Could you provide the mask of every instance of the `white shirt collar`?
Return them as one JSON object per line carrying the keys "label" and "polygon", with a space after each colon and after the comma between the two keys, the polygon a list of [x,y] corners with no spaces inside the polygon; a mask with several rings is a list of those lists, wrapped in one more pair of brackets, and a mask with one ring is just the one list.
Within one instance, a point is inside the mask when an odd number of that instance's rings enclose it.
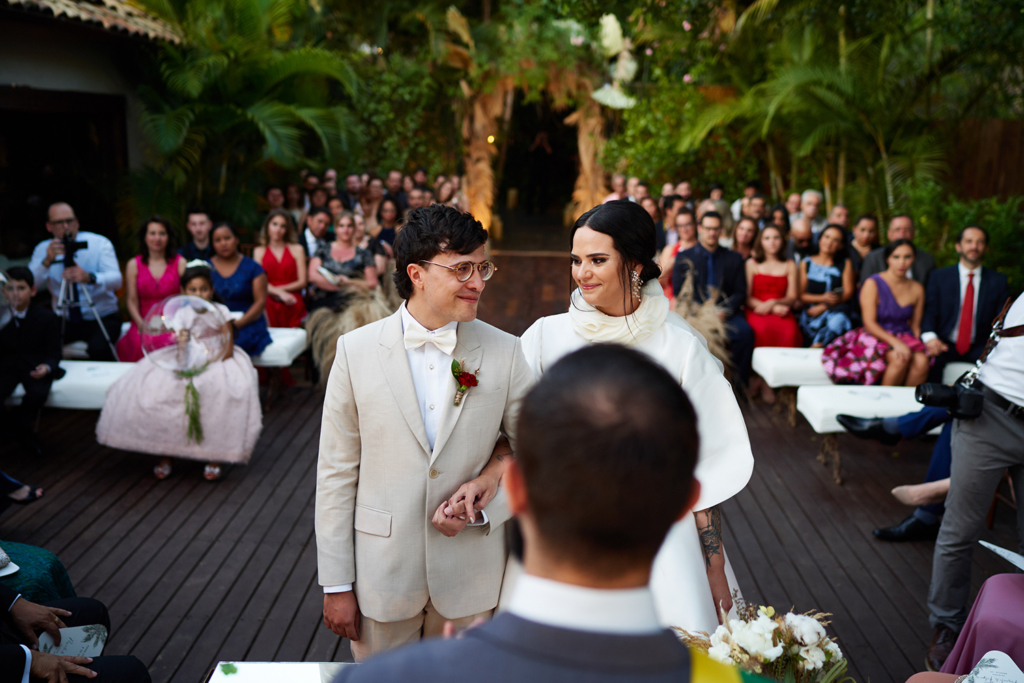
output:
{"label": "white shirt collar", "polygon": [[966,280],[968,274],[974,273],[975,277],[974,279],[976,283],[977,282],[981,274],[982,265],[979,265],[976,269],[971,270],[964,266],[962,262],[958,262],[959,273],[962,279]]}
{"label": "white shirt collar", "polygon": [[28,310],[28,306],[22,311],[12,310],[14,317],[20,319],[24,319],[26,316]]}
{"label": "white shirt collar", "polygon": [[[403,328],[403,332],[410,324],[414,324],[424,329],[427,328],[420,323],[415,319],[407,309],[407,302],[403,301],[400,307]],[[457,330],[458,322],[453,321],[435,330],[427,330],[429,334],[434,334],[449,330]]]}
{"label": "white shirt collar", "polygon": [[508,611],[524,619],[549,626],[580,631],[637,635],[656,633],[662,631],[649,587],[630,589],[594,589],[563,583],[523,573],[517,581]]}

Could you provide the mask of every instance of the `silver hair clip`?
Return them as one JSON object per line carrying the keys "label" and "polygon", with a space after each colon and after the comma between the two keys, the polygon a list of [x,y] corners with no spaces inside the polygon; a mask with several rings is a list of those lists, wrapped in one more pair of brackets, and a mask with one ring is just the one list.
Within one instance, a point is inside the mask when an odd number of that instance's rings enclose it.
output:
{"label": "silver hair clip", "polygon": [[200,259],[195,259],[186,263],[186,268],[203,267],[209,269],[210,265],[207,261]]}

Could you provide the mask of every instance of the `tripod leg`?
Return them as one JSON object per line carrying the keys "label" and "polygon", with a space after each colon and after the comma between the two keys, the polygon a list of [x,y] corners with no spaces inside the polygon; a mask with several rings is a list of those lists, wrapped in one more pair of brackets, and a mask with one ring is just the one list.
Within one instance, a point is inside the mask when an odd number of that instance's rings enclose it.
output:
{"label": "tripod leg", "polygon": [[110,349],[115,362],[119,361],[115,345],[101,319],[97,312],[90,294],[87,289],[83,287],[81,291],[86,301],[88,306],[94,317],[96,322],[99,326],[102,334]]}

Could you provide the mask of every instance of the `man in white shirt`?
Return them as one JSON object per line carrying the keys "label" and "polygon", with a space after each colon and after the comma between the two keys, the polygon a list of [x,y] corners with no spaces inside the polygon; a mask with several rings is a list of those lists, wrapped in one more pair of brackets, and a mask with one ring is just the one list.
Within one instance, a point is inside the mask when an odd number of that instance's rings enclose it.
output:
{"label": "man in white shirt", "polygon": [[[931,625],[935,631],[927,656],[928,669],[938,670],[949,655],[968,617],[973,549],[981,535],[994,493],[1007,470],[1015,474],[1013,486],[1018,502],[1024,500],[1024,477],[1019,476],[1024,464],[1024,297],[1018,297],[1004,317],[1003,336],[988,353],[974,386],[982,391],[984,399],[981,415],[977,418],[954,420],[952,435],[952,462],[949,491],[945,503],[945,512],[934,550],[932,576],[928,600]],[[1018,535],[1024,530],[1024,508],[1018,503]]]}
{"label": "man in white shirt", "polygon": [[809,189],[804,191],[801,196],[800,211],[790,215],[790,224],[799,219],[806,219],[809,223],[816,240],[817,236],[823,231],[828,224],[828,219],[824,216],[820,215],[821,208],[824,198],[821,192]]}
{"label": "man in white shirt", "polygon": [[[490,614],[497,604],[506,560],[504,521],[510,517],[503,490],[498,487],[508,453],[515,448],[514,422],[522,399],[534,381],[518,339],[476,320],[479,298],[495,267],[485,256],[487,234],[476,219],[451,207],[436,205],[411,211],[394,244],[397,291],[406,301],[394,315],[341,337],[326,391],[317,478],[316,522],[319,580],[324,589],[324,621],[335,633],[349,637],[356,660],[439,633],[447,619],[464,626]],[[445,511],[464,497],[470,505],[464,514]]]}
{"label": "man in white shirt", "polygon": [[[120,336],[121,318],[115,291],[122,286],[122,275],[113,245],[109,239],[95,233],[80,231],[78,220],[72,207],[68,203],[59,202],[49,206],[46,227],[52,238],[39,243],[35,248],[29,263],[37,287],[46,286],[51,294],[54,311],[60,315],[64,312],[58,306],[62,282],[66,282],[65,299],[71,303],[65,314],[63,342],[86,341],[90,360],[115,361],[115,352],[110,342],[116,342]],[[73,252],[74,265],[65,267],[65,253],[62,239],[69,236],[72,242],[86,244]],[[91,297],[92,307],[87,304]]]}
{"label": "man in white shirt", "polygon": [[[519,447],[503,479],[510,505],[522,529],[524,574],[518,578],[507,612],[455,639],[420,644],[342,671],[337,683],[418,681],[425,683],[449,683],[469,671],[475,681],[585,682],[646,681],[683,682],[740,679],[736,673],[687,649],[672,632],[661,628],[649,584],[653,560],[670,528],[696,501],[701,486],[693,477],[698,448],[695,411],[682,388],[661,367],[639,352],[615,345],[593,345],[569,355],[552,366],[525,399],[518,423]],[[646,500],[642,520],[627,513],[640,490]]]}

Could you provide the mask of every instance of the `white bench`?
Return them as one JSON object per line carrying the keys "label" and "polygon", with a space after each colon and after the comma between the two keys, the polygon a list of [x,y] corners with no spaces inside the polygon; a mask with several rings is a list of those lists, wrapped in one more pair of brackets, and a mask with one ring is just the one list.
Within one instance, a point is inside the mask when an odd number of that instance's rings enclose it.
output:
{"label": "white bench", "polygon": [[[107,392],[111,385],[128,371],[135,364],[96,361],[62,360],[59,366],[67,372],[64,377],[56,381],[52,385],[46,406],[56,408],[87,410],[100,410],[104,403]],[[9,405],[19,405],[25,392],[20,384],[6,403]]]}
{"label": "white bench", "polygon": [[[290,367],[297,357],[301,355],[309,345],[306,331],[302,328],[268,328],[273,342],[264,349],[263,353],[251,359],[254,366],[273,368]],[[88,360],[86,341],[76,341],[63,346],[64,359],[75,360]],[[124,322],[121,328],[121,338],[125,335],[130,328],[130,323]]]}
{"label": "white bench", "polygon": [[[804,386],[797,389],[796,408],[807,420],[816,433],[824,435],[818,457],[819,462],[827,465],[827,457],[832,456],[833,476],[837,484],[842,484],[841,465],[836,434],[846,431],[836,418],[840,413],[866,418],[880,418],[895,417],[920,411],[923,407],[915,398],[915,387],[895,387],[840,385],[824,386]],[[972,364],[962,363],[951,363],[944,369],[943,378],[944,383],[951,384],[970,368]],[[937,426],[930,434],[938,434],[942,429]]]}

